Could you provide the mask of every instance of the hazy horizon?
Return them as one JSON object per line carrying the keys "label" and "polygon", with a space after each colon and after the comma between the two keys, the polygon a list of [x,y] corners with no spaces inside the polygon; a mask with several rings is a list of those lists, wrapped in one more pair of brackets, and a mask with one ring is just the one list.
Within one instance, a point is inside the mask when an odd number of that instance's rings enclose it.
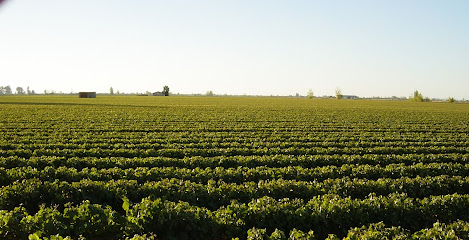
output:
{"label": "hazy horizon", "polygon": [[315,96],[334,95],[335,89],[340,88],[343,94],[364,97],[409,97],[415,89],[431,98],[469,99],[469,43],[469,30],[466,25],[469,21],[469,2],[463,1],[289,1],[142,1],[58,1],[6,0],[0,6],[0,86],[29,87],[40,94],[46,89],[64,93],[84,91],[109,92],[110,87],[123,92],[161,91],[164,85],[168,85],[171,92],[185,94],[203,94],[208,91],[221,95],[305,95],[310,88]]}

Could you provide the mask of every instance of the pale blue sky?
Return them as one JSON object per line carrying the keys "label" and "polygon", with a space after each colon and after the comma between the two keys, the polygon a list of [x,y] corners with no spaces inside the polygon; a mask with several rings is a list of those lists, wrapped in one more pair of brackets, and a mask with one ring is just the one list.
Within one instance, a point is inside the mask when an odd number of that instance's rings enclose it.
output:
{"label": "pale blue sky", "polygon": [[354,94],[362,97],[379,96],[409,96],[416,89],[428,97],[469,99],[469,1],[394,0],[384,1],[346,1],[324,0],[290,1],[214,0],[210,1],[98,0],[65,1],[61,0],[7,0],[0,8],[0,85],[30,87],[38,92],[48,89],[66,92],[89,91],[108,92],[109,87],[125,92],[159,91],[167,84],[174,93],[204,93],[210,89],[216,94],[293,95],[297,93],[305,95],[309,88],[317,95],[332,95],[338,86],[344,94]]}

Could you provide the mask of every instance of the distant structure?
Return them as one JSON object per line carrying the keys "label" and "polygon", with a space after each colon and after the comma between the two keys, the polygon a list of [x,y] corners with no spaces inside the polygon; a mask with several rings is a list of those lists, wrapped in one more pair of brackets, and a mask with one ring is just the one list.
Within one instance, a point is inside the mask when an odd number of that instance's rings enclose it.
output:
{"label": "distant structure", "polygon": [[354,95],[342,95],[342,99],[358,99],[358,96]]}
{"label": "distant structure", "polygon": [[96,92],[79,92],[79,98],[96,98]]}
{"label": "distant structure", "polygon": [[164,96],[166,95],[162,92],[153,92],[153,94],[151,95],[156,96]]}

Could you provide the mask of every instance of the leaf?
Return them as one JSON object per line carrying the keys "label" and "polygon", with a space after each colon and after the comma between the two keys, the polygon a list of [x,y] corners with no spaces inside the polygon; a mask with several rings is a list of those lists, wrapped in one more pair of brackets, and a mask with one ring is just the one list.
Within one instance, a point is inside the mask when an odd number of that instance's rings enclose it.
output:
{"label": "leaf", "polygon": [[30,234],[28,237],[29,240],[40,240],[41,233],[39,232],[35,232],[37,233]]}
{"label": "leaf", "polygon": [[127,197],[123,197],[123,202],[122,206],[123,210],[127,212],[129,211],[130,203],[128,198]]}

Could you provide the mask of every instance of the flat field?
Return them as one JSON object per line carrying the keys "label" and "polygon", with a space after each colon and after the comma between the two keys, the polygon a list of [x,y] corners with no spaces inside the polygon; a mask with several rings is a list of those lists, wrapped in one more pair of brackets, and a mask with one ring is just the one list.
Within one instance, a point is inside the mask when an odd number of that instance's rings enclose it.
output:
{"label": "flat field", "polygon": [[0,97],[0,239],[39,239],[59,236],[74,239],[232,239],[313,239],[338,238],[357,239],[448,237],[469,238],[469,104],[449,103],[419,103],[391,101],[305,99],[299,98],[99,96],[95,99],[80,99],[76,96],[4,96]]}

